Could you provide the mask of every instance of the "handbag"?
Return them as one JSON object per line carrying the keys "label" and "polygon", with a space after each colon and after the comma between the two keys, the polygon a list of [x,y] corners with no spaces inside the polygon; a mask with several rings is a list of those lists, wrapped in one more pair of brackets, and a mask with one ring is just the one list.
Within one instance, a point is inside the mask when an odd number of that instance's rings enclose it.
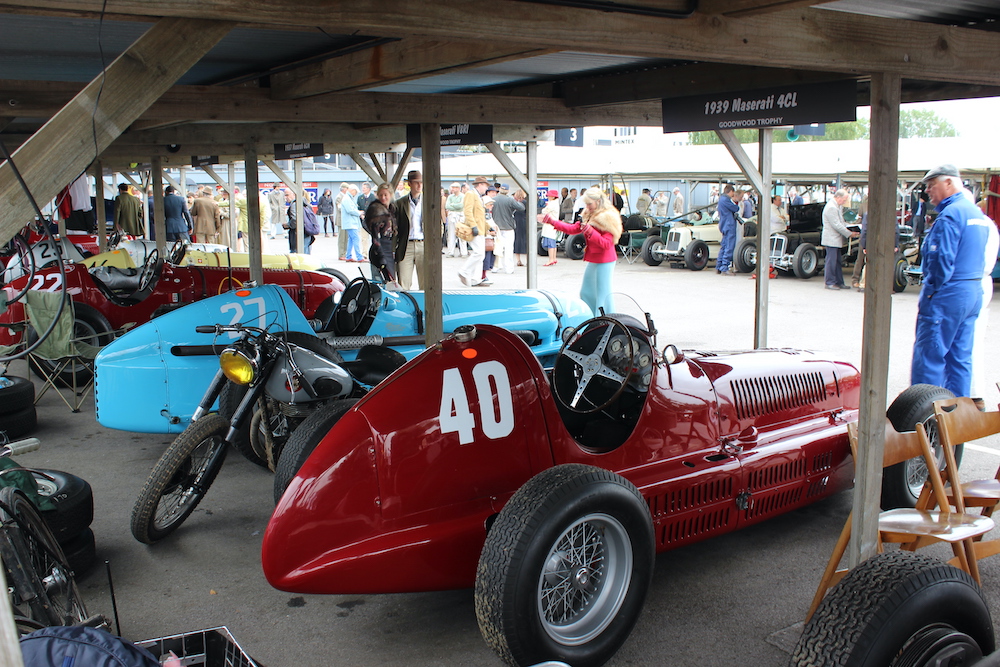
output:
{"label": "handbag", "polygon": [[464,222],[458,222],[455,226],[455,232],[457,237],[463,241],[471,242],[473,239],[472,227]]}
{"label": "handbag", "polygon": [[487,237],[485,240],[485,249],[488,253],[494,251],[495,247],[495,239],[492,237]]}

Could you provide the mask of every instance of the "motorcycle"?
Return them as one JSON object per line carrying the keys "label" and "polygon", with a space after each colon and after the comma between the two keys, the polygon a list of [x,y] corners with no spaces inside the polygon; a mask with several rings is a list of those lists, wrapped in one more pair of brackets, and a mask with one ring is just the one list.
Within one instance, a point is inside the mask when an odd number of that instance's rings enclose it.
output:
{"label": "motorcycle", "polygon": [[[317,406],[340,400],[348,407],[405,362],[403,355],[390,349],[370,346],[359,351],[357,360],[344,363],[334,349],[315,336],[297,331],[272,331],[239,323],[196,326],[196,332],[216,335],[234,334],[238,337],[219,352],[219,367],[185,430],[173,441],[153,468],[133,508],[130,527],[136,540],[148,544],[160,541],[178,528],[195,509],[220,471],[230,443],[253,462],[265,462],[273,471],[290,434]],[[221,412],[210,412],[219,399]]]}

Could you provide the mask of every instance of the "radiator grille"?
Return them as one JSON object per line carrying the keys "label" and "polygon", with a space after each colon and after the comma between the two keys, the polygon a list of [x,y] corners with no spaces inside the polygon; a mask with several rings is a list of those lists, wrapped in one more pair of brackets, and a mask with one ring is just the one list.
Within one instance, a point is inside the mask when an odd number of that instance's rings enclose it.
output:
{"label": "radiator grille", "polygon": [[761,378],[753,378],[734,380],[730,382],[738,419],[742,420],[802,406],[825,399],[825,385],[820,371]]}
{"label": "radiator grille", "polygon": [[785,462],[760,469],[752,470],[748,477],[748,490],[752,490],[771,488],[795,480],[804,478],[806,473],[806,461],[802,457],[793,461]]}
{"label": "radiator grille", "polygon": [[675,252],[679,249],[680,241],[680,232],[669,232],[667,238],[666,248],[668,251]]}

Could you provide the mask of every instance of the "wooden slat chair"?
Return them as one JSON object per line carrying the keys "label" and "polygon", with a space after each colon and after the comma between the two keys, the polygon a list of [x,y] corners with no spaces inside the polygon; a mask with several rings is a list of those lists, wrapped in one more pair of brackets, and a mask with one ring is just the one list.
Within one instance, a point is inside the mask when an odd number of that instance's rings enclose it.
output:
{"label": "wooden slat chair", "polygon": [[[1000,412],[981,412],[971,398],[959,397],[934,402],[934,410],[938,425],[940,442],[944,448],[947,466],[957,466],[953,458],[949,461],[946,456],[958,445],[1000,433]],[[991,517],[1000,501],[1000,467],[994,478],[958,483],[961,493],[956,495],[950,485],[946,490],[948,501],[958,511],[966,511],[972,507],[980,508],[982,516]],[[983,540],[981,536],[974,541],[974,552],[976,560],[1000,553],[1000,539]]]}
{"label": "wooden slat chair", "polygon": [[[882,552],[884,543],[902,543],[915,548],[920,540],[951,543],[957,566],[966,571],[979,583],[979,574],[975,558],[971,558],[973,538],[983,535],[994,527],[993,519],[984,516],[952,511],[941,476],[930,474],[927,484],[930,488],[929,494],[942,509],[938,510],[918,509],[892,509],[879,514],[879,536],[878,551]],[[937,462],[922,424],[918,424],[916,432],[897,432],[886,420],[883,468],[920,456],[924,457],[929,470],[937,470]],[[853,516],[853,510],[847,520],[831,556],[806,617],[806,623],[810,620],[828,590],[839,582],[848,571],[838,567],[850,541]],[[856,423],[847,425],[852,454],[857,462],[858,435]]]}

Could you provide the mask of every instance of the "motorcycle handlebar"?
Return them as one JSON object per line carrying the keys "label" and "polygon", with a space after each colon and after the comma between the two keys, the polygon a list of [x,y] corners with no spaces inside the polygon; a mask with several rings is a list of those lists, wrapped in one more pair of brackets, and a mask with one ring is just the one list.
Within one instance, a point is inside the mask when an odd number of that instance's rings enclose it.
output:
{"label": "motorcycle handlebar", "polygon": [[217,325],[199,325],[194,328],[197,333],[208,333],[206,334],[216,333],[217,329]]}
{"label": "motorcycle handlebar", "polygon": [[17,456],[40,449],[40,441],[36,438],[29,438],[10,443],[0,449],[0,456]]}

